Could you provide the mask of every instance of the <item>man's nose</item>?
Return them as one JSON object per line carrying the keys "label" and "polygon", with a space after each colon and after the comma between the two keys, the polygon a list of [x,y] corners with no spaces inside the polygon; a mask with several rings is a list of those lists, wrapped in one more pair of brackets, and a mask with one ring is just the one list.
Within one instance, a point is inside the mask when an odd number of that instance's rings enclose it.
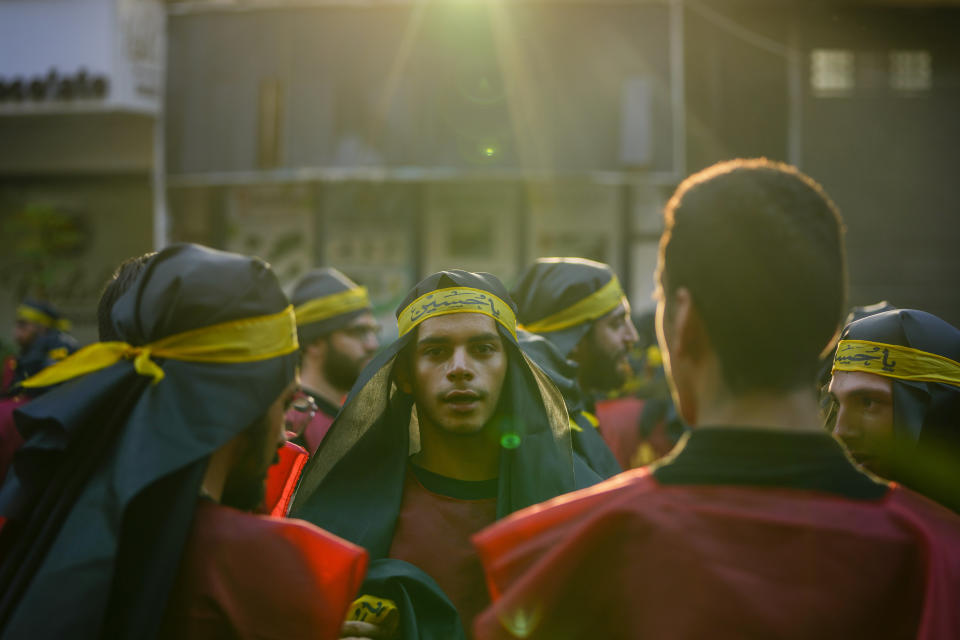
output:
{"label": "man's nose", "polygon": [[628,317],[625,324],[626,328],[624,334],[624,342],[628,345],[633,345],[638,341],[639,337],[636,329],[632,321]]}
{"label": "man's nose", "polygon": [[449,367],[447,377],[452,380],[463,379],[472,379],[473,374],[467,352],[465,348],[455,348],[449,363]]}
{"label": "man's nose", "polygon": [[834,434],[844,440],[848,440],[859,436],[859,428],[851,418],[850,412],[843,404],[839,404],[836,414],[835,425],[833,431]]}

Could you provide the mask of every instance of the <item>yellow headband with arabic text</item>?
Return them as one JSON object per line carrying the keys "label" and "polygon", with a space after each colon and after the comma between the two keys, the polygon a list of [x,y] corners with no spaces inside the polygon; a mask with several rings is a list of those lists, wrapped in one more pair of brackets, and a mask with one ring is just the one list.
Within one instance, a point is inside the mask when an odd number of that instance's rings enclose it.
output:
{"label": "yellow headband with arabic text", "polygon": [[618,279],[615,274],[608,283],[593,293],[565,309],[539,320],[520,327],[533,333],[548,333],[565,329],[595,320],[615,309],[621,302],[625,301],[625,296]]}
{"label": "yellow headband with arabic text", "polygon": [[942,356],[907,347],[861,340],[841,340],[838,345],[832,371],[863,372],[911,381],[942,383],[960,387],[960,363]]}
{"label": "yellow headband with arabic text", "polygon": [[69,331],[71,327],[70,321],[66,319],[57,319],[42,311],[26,305],[19,305],[16,311],[16,318],[34,323],[49,328],[54,328],[63,331]]}
{"label": "yellow headband with arabic text", "polygon": [[506,301],[487,291],[469,287],[455,287],[435,290],[420,296],[403,309],[398,317],[399,336],[403,336],[428,318],[455,313],[479,313],[490,317],[507,329],[515,339],[517,327],[515,313]]}
{"label": "yellow headband with arabic text", "polygon": [[371,307],[367,287],[355,287],[344,291],[311,300],[295,308],[296,324],[301,326],[325,320],[336,316]]}
{"label": "yellow headband with arabic text", "polygon": [[175,334],[144,346],[135,346],[122,342],[100,342],[88,346],[23,382],[23,387],[45,387],[85,375],[110,366],[123,359],[133,359],[135,370],[141,375],[152,377],[154,385],[165,377],[164,371],[150,357],[155,357],[192,362],[213,363],[242,363],[260,361],[288,354],[298,349],[297,335],[293,307],[289,306],[280,313],[240,319]]}

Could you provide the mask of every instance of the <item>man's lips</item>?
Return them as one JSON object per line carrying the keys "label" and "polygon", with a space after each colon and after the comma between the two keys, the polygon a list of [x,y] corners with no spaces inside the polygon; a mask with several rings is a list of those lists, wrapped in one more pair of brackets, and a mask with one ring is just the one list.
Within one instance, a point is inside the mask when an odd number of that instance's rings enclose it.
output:
{"label": "man's lips", "polygon": [[443,395],[441,399],[448,407],[455,411],[468,411],[473,410],[483,397],[483,395],[473,390],[452,390]]}

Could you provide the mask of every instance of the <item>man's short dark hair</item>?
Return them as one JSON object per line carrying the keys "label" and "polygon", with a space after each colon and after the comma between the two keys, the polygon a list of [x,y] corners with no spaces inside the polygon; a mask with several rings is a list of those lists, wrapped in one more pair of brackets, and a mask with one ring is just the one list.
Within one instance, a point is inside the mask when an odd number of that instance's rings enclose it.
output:
{"label": "man's short dark hair", "polygon": [[735,393],[757,390],[787,390],[814,383],[820,354],[832,343],[843,318],[846,296],[846,261],[843,240],[844,229],[839,211],[820,185],[791,166],[762,159],[724,161],[685,179],[665,208],[665,230],[660,243],[657,279],[660,295],[669,295],[680,287],[687,287],[719,359],[728,388]]}

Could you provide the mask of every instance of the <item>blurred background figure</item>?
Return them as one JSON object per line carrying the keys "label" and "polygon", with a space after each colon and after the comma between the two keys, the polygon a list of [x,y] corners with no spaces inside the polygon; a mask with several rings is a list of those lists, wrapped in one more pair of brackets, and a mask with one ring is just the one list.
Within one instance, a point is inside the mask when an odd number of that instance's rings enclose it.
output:
{"label": "blurred background figure", "polygon": [[639,339],[629,352],[630,374],[623,385],[597,399],[596,408],[601,434],[622,467],[626,469],[648,465],[669,453],[688,429],[678,414],[672,400],[655,332],[655,310],[651,310],[634,315],[633,320]]}
{"label": "blurred background figure", "polygon": [[[339,411],[346,396],[364,368],[379,348],[379,325],[374,317],[367,289],[358,285],[336,269],[324,268],[309,272],[298,281],[292,295],[297,321],[301,357],[300,382],[301,393],[286,418],[297,439],[310,453],[314,453]],[[304,412],[299,404],[306,400],[317,408]]]}
{"label": "blurred background figure", "polygon": [[31,298],[25,298],[17,308],[13,336],[19,352],[16,357],[7,361],[4,366],[2,386],[0,392],[6,392],[18,383],[71,354],[78,348],[77,342],[68,332],[72,324],[54,307],[49,303]]}
{"label": "blurred background figure", "polygon": [[835,417],[834,433],[843,439],[856,459],[876,474],[900,483],[960,512],[960,330],[931,314],[916,310],[902,309],[882,312],[857,320],[846,326],[837,348],[829,390]]}
{"label": "blurred background figure", "polygon": [[52,304],[26,297],[17,308],[13,336],[19,352],[4,359],[0,376],[0,486],[3,482],[14,454],[23,441],[13,422],[13,411],[26,403],[32,398],[42,394],[44,389],[24,389],[19,386],[21,382],[76,351],[78,347],[77,341],[69,334],[70,323]]}
{"label": "blurred background figure", "polygon": [[518,320],[524,331],[519,335],[522,348],[551,378],[563,394],[573,429],[574,450],[604,479],[622,470],[600,433],[604,428],[595,415],[594,394],[617,388],[625,382],[630,372],[628,354],[638,338],[630,316],[630,306],[617,277],[609,265],[581,258],[540,258],[522,273],[512,292],[518,308]]}

